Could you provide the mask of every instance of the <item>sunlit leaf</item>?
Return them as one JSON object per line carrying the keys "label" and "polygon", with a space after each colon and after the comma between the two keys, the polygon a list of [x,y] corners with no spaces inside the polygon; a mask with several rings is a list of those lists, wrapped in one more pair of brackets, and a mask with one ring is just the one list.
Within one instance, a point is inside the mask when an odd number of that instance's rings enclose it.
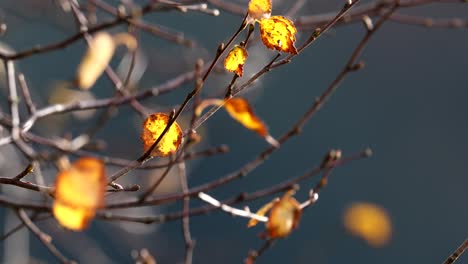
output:
{"label": "sunlit leaf", "polygon": [[246,49],[244,47],[235,45],[228,54],[225,59],[224,64],[225,69],[236,74],[241,77],[243,74],[243,67],[248,57],[248,53]]}
{"label": "sunlit leaf", "polygon": [[267,19],[260,20],[260,27],[261,37],[262,41],[267,48],[290,53],[297,54],[297,51],[294,45],[296,39],[295,35],[297,31],[292,21],[282,16],[273,16]]}
{"label": "sunlit leaf", "polygon": [[363,239],[368,242],[368,244],[374,247],[381,247],[387,244],[391,237],[392,231],[391,221],[389,215],[382,207],[368,203],[355,203],[346,209],[344,216],[344,223],[345,227],[350,233]]}
{"label": "sunlit leaf", "polygon": [[55,199],[53,207],[53,213],[58,222],[63,226],[69,229],[77,231],[82,230],[86,227],[95,214],[96,209],[102,206],[104,202],[104,195],[106,183],[104,163],[96,158],[82,158],[77,161],[69,168],[62,170],[57,176],[55,191]]}
{"label": "sunlit leaf", "polygon": [[239,122],[247,128],[254,131],[265,139],[269,143],[275,146],[279,146],[279,143],[269,134],[267,126],[255,115],[252,108],[249,103],[245,99],[236,97],[237,98],[232,98],[226,101],[224,106],[226,110],[231,116],[233,118]]}
{"label": "sunlit leaf", "polygon": [[[167,126],[170,119],[169,115],[162,113],[154,113],[145,120],[143,124],[143,131],[141,137],[144,146],[144,150],[147,151],[155,142]],[[161,140],[154,149],[151,154],[153,156],[164,157],[176,152],[182,141],[182,131],[179,125],[175,121]]]}
{"label": "sunlit leaf", "polygon": [[259,20],[269,18],[271,14],[272,7],[271,0],[252,0],[249,2],[248,11],[248,15],[250,19],[255,20]]}
{"label": "sunlit leaf", "polygon": [[134,37],[127,33],[120,33],[113,36],[106,32],[100,32],[95,34],[89,44],[89,46],[77,70],[76,77],[76,84],[82,89],[87,89],[91,88],[99,77],[104,71],[112,58],[117,45],[121,44],[126,45],[129,50],[134,50],[137,46],[137,42]]}

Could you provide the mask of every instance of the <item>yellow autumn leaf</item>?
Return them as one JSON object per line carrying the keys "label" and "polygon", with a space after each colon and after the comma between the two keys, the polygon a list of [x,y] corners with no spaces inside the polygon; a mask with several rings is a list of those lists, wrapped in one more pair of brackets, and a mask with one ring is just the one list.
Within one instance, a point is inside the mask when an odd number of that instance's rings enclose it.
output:
{"label": "yellow autumn leaf", "polygon": [[[170,119],[169,115],[162,113],[154,113],[149,116],[143,123],[143,131],[141,137],[144,146],[144,150],[147,151],[155,142],[159,137],[166,127]],[[153,156],[164,157],[176,152],[182,141],[182,131],[179,125],[175,121],[154,149],[151,154]]]}
{"label": "yellow autumn leaf", "polygon": [[344,217],[344,223],[345,227],[350,233],[363,239],[370,245],[374,247],[381,247],[388,243],[391,237],[392,231],[392,227],[390,218],[386,210],[379,206],[369,203],[355,203],[345,210]]}
{"label": "yellow autumn leaf", "polygon": [[237,46],[233,47],[226,57],[224,62],[224,66],[226,70],[236,73],[238,76],[242,77],[243,73],[243,67],[248,57],[248,53],[246,49],[244,47],[236,45]]}
{"label": "yellow autumn leaf", "polygon": [[226,100],[224,107],[231,117],[239,122],[247,128],[254,131],[265,139],[269,143],[274,146],[278,147],[279,143],[269,134],[267,126],[256,116],[247,100],[238,97]]}
{"label": "yellow autumn leaf", "polygon": [[265,19],[270,17],[272,8],[271,0],[252,0],[249,2],[248,9],[248,15],[251,20],[260,20]]}
{"label": "yellow autumn leaf", "polygon": [[53,212],[54,216],[61,225],[69,229],[76,231],[83,230],[94,216],[97,208],[101,207],[104,202],[104,195],[106,183],[104,163],[96,158],[82,158],[77,161],[70,167],[61,171],[57,176],[55,190],[55,199],[53,207]]}
{"label": "yellow autumn leaf", "polygon": [[262,41],[267,48],[290,53],[293,54],[297,54],[297,51],[294,45],[296,39],[295,35],[297,31],[292,21],[282,16],[273,16],[267,19],[260,20],[260,27],[261,37]]}
{"label": "yellow autumn leaf", "polygon": [[89,44],[89,46],[77,70],[76,77],[76,84],[82,89],[90,89],[99,77],[104,71],[112,58],[117,45],[122,44],[126,45],[129,50],[134,50],[137,46],[137,42],[134,37],[127,33],[120,33],[113,36],[106,32],[98,32],[93,37]]}

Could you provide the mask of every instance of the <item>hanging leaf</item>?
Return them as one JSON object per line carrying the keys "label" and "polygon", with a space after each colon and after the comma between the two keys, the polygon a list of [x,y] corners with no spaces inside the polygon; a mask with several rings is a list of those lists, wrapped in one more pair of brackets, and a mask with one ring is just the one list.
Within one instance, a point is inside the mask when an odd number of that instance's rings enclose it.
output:
{"label": "hanging leaf", "polygon": [[260,20],[260,27],[261,37],[262,41],[267,48],[290,53],[293,54],[297,54],[297,51],[294,45],[296,39],[295,35],[297,31],[292,21],[282,16],[273,16],[267,19]]}
{"label": "hanging leaf", "polygon": [[96,158],[87,157],[89,158],[82,158],[77,161],[70,167],[60,172],[57,176],[55,191],[55,199],[53,207],[53,213],[58,222],[63,226],[69,229],[76,231],[82,230],[87,227],[89,222],[94,216],[97,209],[103,205],[104,201],[104,195],[106,183],[104,163]]}
{"label": "hanging leaf", "polygon": [[99,77],[104,71],[112,58],[117,45],[123,44],[130,50],[135,50],[137,46],[137,42],[134,37],[127,33],[120,33],[113,36],[106,32],[98,32],[93,37],[89,44],[89,46],[77,70],[76,79],[77,85],[82,89],[90,89]]}
{"label": "hanging leaf", "polygon": [[279,143],[269,134],[267,126],[255,115],[252,108],[249,103],[245,99],[236,97],[226,100],[224,106],[226,110],[231,116],[233,118],[239,122],[247,128],[254,131],[265,139],[269,143],[274,146],[278,147]]}
{"label": "hanging leaf", "polygon": [[[302,210],[299,202],[293,197],[294,191],[292,190],[284,194],[284,196],[269,203],[263,206],[256,214],[261,216],[265,215],[269,211],[270,211],[266,225],[266,234],[270,239],[281,238],[288,236],[293,230],[297,228],[300,218],[302,214]],[[248,228],[249,227],[256,225],[258,221],[251,219],[248,224]]]}
{"label": "hanging leaf", "polygon": [[[170,119],[169,115],[162,113],[154,113],[149,116],[143,123],[143,131],[141,137],[144,146],[144,150],[147,151],[155,142],[159,137],[166,127]],[[179,125],[175,121],[157,145],[152,152],[151,155],[157,157],[164,157],[176,152],[182,141],[182,131]]]}
{"label": "hanging leaf", "polygon": [[272,8],[271,0],[252,0],[249,2],[248,9],[248,16],[251,20],[255,21],[256,20],[260,20],[265,19],[270,17]]}
{"label": "hanging leaf", "polygon": [[243,67],[248,57],[248,53],[246,49],[244,47],[236,45],[237,46],[233,47],[226,57],[224,62],[224,66],[226,70],[236,73],[238,76],[242,77],[243,73]]}
{"label": "hanging leaf", "polygon": [[345,227],[350,233],[363,239],[370,245],[374,247],[381,247],[388,243],[391,237],[392,230],[390,217],[386,211],[379,206],[369,203],[355,203],[346,209],[344,216],[344,223]]}

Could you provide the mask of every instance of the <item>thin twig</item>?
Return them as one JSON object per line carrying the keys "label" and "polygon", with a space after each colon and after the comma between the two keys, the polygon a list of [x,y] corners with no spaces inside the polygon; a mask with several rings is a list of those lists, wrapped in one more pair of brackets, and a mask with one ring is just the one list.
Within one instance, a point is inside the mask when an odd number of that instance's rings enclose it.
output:
{"label": "thin twig", "polygon": [[468,239],[467,239],[445,260],[443,264],[451,264],[455,263],[458,259],[468,248]]}
{"label": "thin twig", "polygon": [[[192,237],[190,229],[190,217],[188,213],[190,210],[190,197],[183,197],[183,208],[184,216],[181,221],[182,223],[182,231],[185,243],[185,264],[191,264],[193,260],[193,253],[195,245],[195,241]],[[180,181],[183,192],[188,192],[189,189],[188,184],[186,171],[186,167],[185,163],[178,164],[179,174]]]}
{"label": "thin twig", "polygon": [[36,107],[31,97],[30,90],[28,86],[24,76],[22,73],[18,73],[17,77],[25,102],[28,112],[31,115],[35,113],[36,111]]}
{"label": "thin twig", "polygon": [[266,222],[268,221],[268,217],[263,216],[250,212],[250,210],[246,210],[235,208],[226,204],[224,204],[218,200],[211,196],[203,192],[198,193],[198,198],[204,201],[213,206],[218,207],[224,211],[231,214],[235,216],[246,217],[244,218],[254,219],[261,222]]}
{"label": "thin twig", "polygon": [[18,181],[20,180],[26,176],[30,173],[33,172],[33,165],[31,164],[29,164],[23,171],[13,178],[13,180],[17,180]]}
{"label": "thin twig", "polygon": [[[197,196],[201,192],[206,192],[216,188],[225,183],[225,181],[230,179],[222,178],[215,181],[195,187],[191,188],[189,192],[185,193],[179,193],[157,196],[153,197],[152,199],[148,199],[143,203],[138,202],[138,200],[133,199],[126,201],[122,201],[107,205],[104,209],[117,209],[142,206],[157,205],[179,200],[186,196]],[[253,200],[287,190],[297,183],[320,173],[329,168],[327,167],[318,166],[297,177],[291,177],[286,181],[263,190],[259,190],[249,194],[245,193],[222,201],[223,204],[231,205],[235,203]],[[369,157],[369,151],[367,149],[358,153],[341,159],[333,163],[333,167],[341,166],[353,161]],[[204,214],[207,207],[192,210],[190,215]],[[179,219],[184,213],[177,213],[167,217],[166,215],[165,220],[170,219]],[[216,207],[210,207],[209,211],[216,209]],[[159,221],[160,219],[155,220]]]}
{"label": "thin twig", "polygon": [[248,257],[244,260],[244,264],[253,264],[257,259],[259,257],[267,250],[273,246],[276,241],[277,240],[267,239],[258,250],[254,250],[249,252]]}
{"label": "thin twig", "polygon": [[17,212],[18,216],[20,219],[26,226],[42,243],[49,251],[52,255],[53,255],[62,263],[77,263],[66,258],[52,243],[52,238],[47,234],[40,230],[32,221],[27,214],[23,209],[18,209]]}
{"label": "thin twig", "polygon": [[[23,228],[25,225],[23,222],[19,223],[19,224],[3,234],[0,238],[0,241],[3,241]],[[50,219],[51,215],[41,215],[37,212],[34,212],[30,218],[31,220],[32,221],[37,223],[38,222],[43,221],[47,219]]]}

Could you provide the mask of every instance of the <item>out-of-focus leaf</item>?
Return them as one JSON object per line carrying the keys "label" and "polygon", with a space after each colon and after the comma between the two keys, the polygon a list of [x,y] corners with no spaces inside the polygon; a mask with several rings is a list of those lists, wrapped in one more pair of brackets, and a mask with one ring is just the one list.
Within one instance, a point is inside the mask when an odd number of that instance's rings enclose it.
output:
{"label": "out-of-focus leaf", "polygon": [[[89,91],[85,91],[81,90],[71,89],[71,82],[59,81],[55,83],[53,87],[48,100],[50,104],[68,104],[80,102],[80,101],[93,100],[95,99],[94,95]],[[90,110],[74,111],[73,110],[72,115],[76,118],[80,120],[86,120],[90,118],[95,114],[96,110],[94,109],[88,109]]]}
{"label": "out-of-focus leaf", "polygon": [[370,245],[374,247],[381,247],[387,244],[391,238],[392,230],[391,220],[385,209],[377,205],[369,203],[355,203],[346,209],[344,216],[344,223],[345,227],[350,233],[363,239]]}
{"label": "out-of-focus leaf", "polygon": [[96,158],[87,157],[89,158],[82,158],[77,161],[69,168],[62,170],[57,176],[55,191],[55,199],[53,207],[53,213],[58,222],[63,226],[74,231],[80,231],[87,227],[90,220],[94,217],[96,209],[102,206],[104,202],[104,195],[106,183],[104,163]]}
{"label": "out-of-focus leaf", "polygon": [[259,20],[269,18],[271,14],[272,7],[271,0],[252,0],[249,2],[248,9],[248,15],[251,20]]}
{"label": "out-of-focus leaf", "polygon": [[135,50],[137,46],[137,42],[135,38],[127,33],[120,33],[113,36],[106,32],[99,32],[94,35],[84,56],[77,70],[76,79],[77,85],[82,89],[90,89],[99,77],[104,71],[112,58],[117,45],[122,44],[126,45],[129,50]]}
{"label": "out-of-focus leaf", "polygon": [[109,63],[114,53],[115,49],[115,43],[112,37],[109,33],[105,32],[99,32],[93,36],[93,38],[79,66],[78,67],[76,79],[77,85],[82,89],[87,89],[91,88],[99,77],[103,72]]}

